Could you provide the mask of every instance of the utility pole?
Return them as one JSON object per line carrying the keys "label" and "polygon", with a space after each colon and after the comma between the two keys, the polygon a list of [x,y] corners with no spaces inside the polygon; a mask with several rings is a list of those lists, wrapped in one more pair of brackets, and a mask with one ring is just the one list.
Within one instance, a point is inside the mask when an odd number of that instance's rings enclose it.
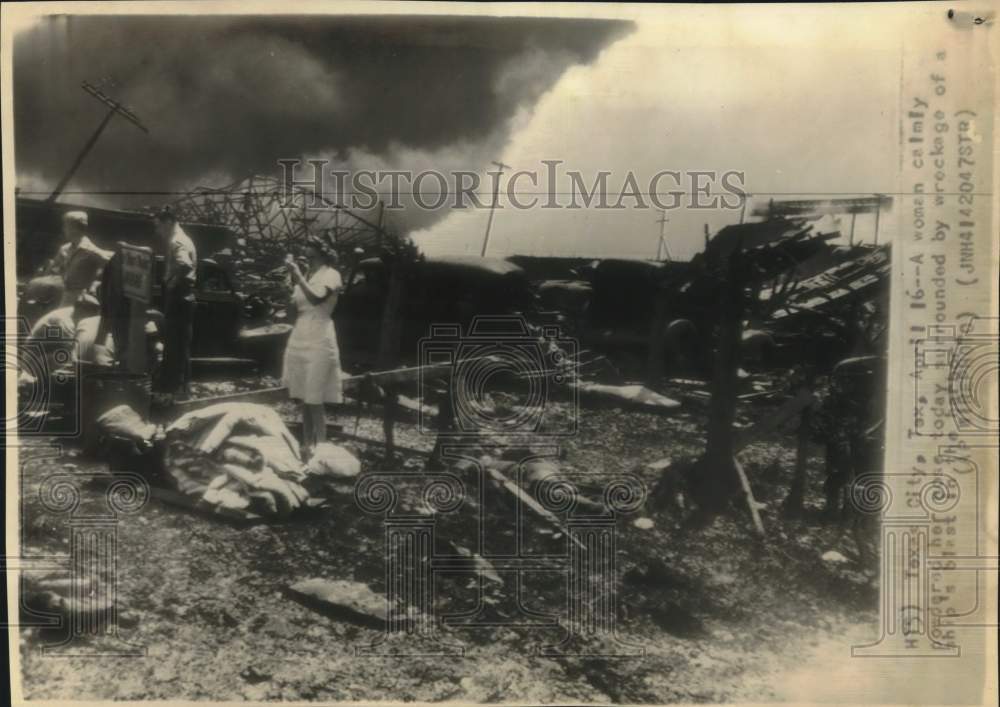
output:
{"label": "utility pole", "polygon": [[656,259],[657,261],[661,261],[663,254],[665,253],[667,261],[672,260],[669,250],[665,240],[665,225],[669,220],[666,216],[666,210],[661,208],[661,217],[655,222],[660,224],[659,240]]}
{"label": "utility pole", "polygon": [[139,121],[138,117],[122,104],[108,96],[99,89],[85,81],[80,85],[85,91],[108,107],[108,112],[93,134],[85,144],[68,171],[57,185],[46,201],[55,202],[93,147],[108,124],[115,115],[120,115],[144,132],[148,134],[148,129]]}
{"label": "utility pole", "polygon": [[512,169],[512,167],[501,162],[495,161],[491,161],[498,169],[494,186],[493,199],[491,205],[481,253],[481,258],[486,256],[495,209],[497,205],[500,183],[500,177],[505,169]]}

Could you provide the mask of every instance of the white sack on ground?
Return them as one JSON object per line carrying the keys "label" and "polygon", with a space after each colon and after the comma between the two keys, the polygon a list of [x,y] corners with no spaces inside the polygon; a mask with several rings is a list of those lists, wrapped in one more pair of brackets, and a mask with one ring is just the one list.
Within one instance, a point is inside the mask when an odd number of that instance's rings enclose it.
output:
{"label": "white sack on ground", "polygon": [[360,461],[345,448],[329,442],[322,442],[315,447],[313,455],[308,463],[307,473],[311,475],[339,478],[351,478],[360,474],[361,468]]}
{"label": "white sack on ground", "polygon": [[187,413],[173,422],[167,430],[168,434],[172,432],[197,435],[194,446],[205,453],[214,453],[238,425],[241,428],[239,432],[273,437],[284,440],[296,459],[301,459],[299,445],[277,413],[273,409],[259,404],[233,402],[217,404]]}
{"label": "white sack on ground", "polygon": [[210,504],[236,510],[245,510],[269,516],[285,516],[299,508],[308,500],[309,494],[301,484],[306,475],[298,444],[276,412],[265,406],[246,403],[220,403],[182,416],[166,429],[167,443],[166,468],[180,491]]}

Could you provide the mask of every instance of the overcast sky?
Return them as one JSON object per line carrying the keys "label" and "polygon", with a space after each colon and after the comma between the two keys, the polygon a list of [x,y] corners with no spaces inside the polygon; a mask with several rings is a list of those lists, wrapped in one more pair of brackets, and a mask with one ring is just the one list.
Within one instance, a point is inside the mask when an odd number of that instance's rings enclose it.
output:
{"label": "overcast sky", "polygon": [[[264,171],[280,157],[324,157],[346,168],[399,168],[485,171],[495,159],[519,169],[541,169],[541,160],[556,160],[590,178],[607,170],[614,186],[631,170],[643,186],[660,170],[739,170],[756,203],[799,195],[844,195],[894,191],[898,168],[899,44],[892,23],[903,33],[903,15],[888,7],[880,35],[858,27],[836,8],[770,7],[767,13],[709,7],[594,9],[610,16],[599,22],[443,18],[199,20],[115,17],[40,21],[19,34],[14,48],[15,110],[18,186],[42,196],[60,176],[102,116],[99,106],[79,89],[80,81],[113,77],[108,87],[151,125],[148,137],[120,120],[111,125],[70,188],[79,191],[182,190],[202,184],[220,186],[251,171]],[[489,253],[651,257],[657,252],[659,212],[626,203],[626,210],[497,210]],[[479,253],[488,216],[487,209],[417,213],[413,209],[387,217],[428,253]],[[668,213],[667,241],[672,257],[686,260],[701,248],[705,223],[713,230],[739,219],[739,211],[678,209]],[[122,196],[104,193],[63,198],[109,206],[135,204]],[[871,237],[871,218],[858,218],[857,237]],[[882,218],[881,238],[892,238],[892,218]]]}

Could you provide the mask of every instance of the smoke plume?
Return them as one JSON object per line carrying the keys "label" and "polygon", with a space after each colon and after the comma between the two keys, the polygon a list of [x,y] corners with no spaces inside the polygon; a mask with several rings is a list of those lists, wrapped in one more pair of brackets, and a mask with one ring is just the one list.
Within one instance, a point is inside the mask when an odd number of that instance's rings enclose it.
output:
{"label": "smoke plume", "polygon": [[43,197],[63,175],[107,110],[79,87],[86,79],[129,107],[149,129],[149,135],[115,117],[68,187],[63,201],[121,206],[163,202],[202,183],[218,187],[252,173],[277,174],[277,159],[321,155],[351,166],[406,168],[408,162],[480,170],[497,157],[515,125],[570,65],[591,63],[605,46],[632,29],[632,23],[588,20],[457,17],[50,17],[17,36],[13,52],[17,181],[24,195]]}

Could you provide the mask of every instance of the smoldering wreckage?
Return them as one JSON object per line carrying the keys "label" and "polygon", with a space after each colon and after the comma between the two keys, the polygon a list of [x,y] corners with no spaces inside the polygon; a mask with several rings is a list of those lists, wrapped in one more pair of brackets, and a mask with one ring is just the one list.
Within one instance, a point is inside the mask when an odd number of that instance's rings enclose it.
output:
{"label": "smoldering wreckage", "polygon": [[[355,495],[367,476],[390,470],[401,478],[398,505],[426,518],[440,513],[420,495],[421,481],[443,471],[461,482],[466,525],[446,549],[457,564],[482,581],[503,583],[482,543],[468,549],[478,514],[525,517],[552,543],[576,541],[568,526],[574,514],[608,515],[604,478],[598,468],[583,483],[563,469],[563,459],[531,451],[538,443],[565,438],[592,411],[616,409],[621,419],[651,414],[666,437],[679,415],[695,422],[701,454],[646,460],[629,474],[648,490],[628,521],[636,527],[671,526],[678,533],[697,533],[723,516],[736,519],[751,542],[767,544],[782,518],[810,513],[808,447],[820,444],[825,462],[822,484],[828,521],[850,529],[854,543],[823,559],[871,565],[873,549],[852,499],[881,465],[890,254],[888,245],[837,245],[842,233],[823,229],[830,211],[853,213],[886,209],[886,198],[814,202],[772,202],[752,220],[705,235],[705,249],[690,262],[606,260],[514,256],[507,258],[424,258],[408,240],[345,210],[327,209],[324,222],[276,208],[259,176],[221,190],[199,190],[175,204],[185,229],[197,242],[200,256],[192,363],[203,377],[236,381],[220,390],[196,384],[194,397],[180,401],[152,393],[158,354],[156,289],[144,315],[145,342],[128,337],[125,321],[104,322],[114,344],[94,355],[92,317],[129,317],[106,300],[121,295],[108,285],[120,241],[152,245],[150,214],[87,208],[96,252],[84,253],[66,277],[94,287],[94,311],[81,320],[70,307],[55,316],[65,282],[30,277],[55,238],[65,206],[19,198],[17,215],[21,313],[31,328],[24,345],[40,352],[35,365],[20,367],[19,395],[44,402],[21,410],[20,429],[80,445],[80,456],[106,463],[109,472],[92,480],[99,488],[120,475],[139,475],[150,501],[179,514],[198,514],[241,527],[278,523],[313,523],[325,515],[363,514]],[[289,245],[317,228],[329,232],[338,244],[345,289],[333,316],[342,345],[349,423],[328,426],[328,439],[307,459],[273,376],[288,331],[282,258]],[[394,583],[360,583],[344,577],[312,577],[286,586],[290,596],[349,621],[380,621],[412,611],[399,596],[384,601]],[[755,479],[739,460],[744,449],[765,438],[797,449],[781,502],[760,503],[754,496]],[[110,611],[114,599],[84,599],[69,592],[63,579],[35,576],[24,587],[36,610],[65,614]],[[546,484],[571,481],[576,503],[555,508],[544,499]],[[128,346],[148,352],[146,370],[128,370]],[[381,436],[357,434],[362,415],[381,423]],[[632,581],[666,571],[662,562],[631,571]],[[420,449],[399,442],[417,430],[429,444]],[[429,347],[454,354],[442,364],[425,355]],[[487,486],[505,500],[486,505],[480,492]],[[440,322],[460,322],[461,330],[439,333]],[[489,388],[469,389],[469,380],[489,379]],[[511,349],[529,354],[510,363]]]}

